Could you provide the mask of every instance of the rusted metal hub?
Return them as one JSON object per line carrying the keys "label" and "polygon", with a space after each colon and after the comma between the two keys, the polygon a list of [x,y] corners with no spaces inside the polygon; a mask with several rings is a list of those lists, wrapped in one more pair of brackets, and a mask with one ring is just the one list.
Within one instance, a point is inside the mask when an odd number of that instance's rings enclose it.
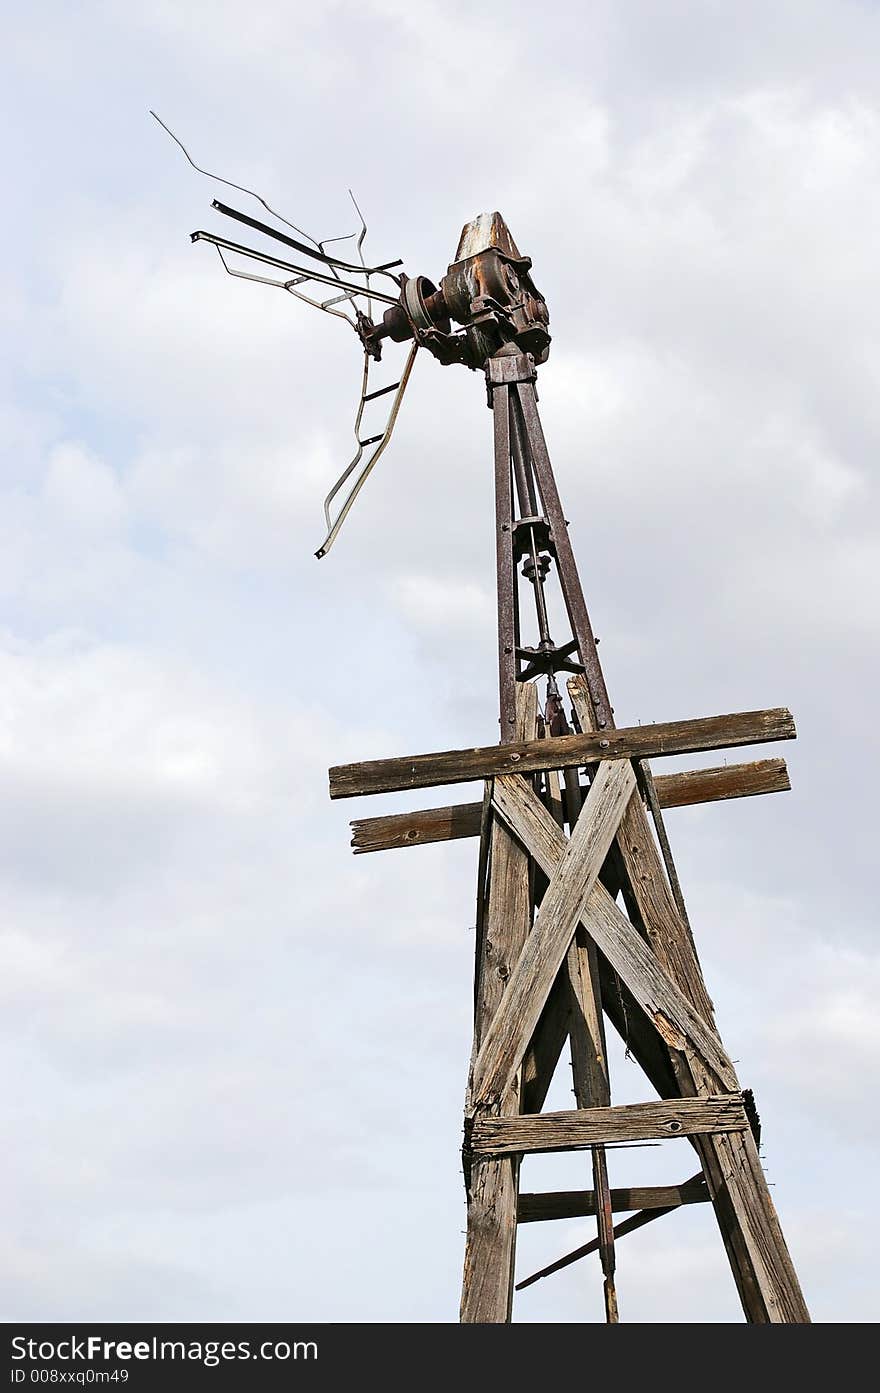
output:
{"label": "rusted metal hub", "polygon": [[[531,355],[536,364],[545,362],[550,351],[549,311],[530,276],[531,260],[520,254],[503,218],[498,212],[481,215],[464,227],[455,258],[437,289],[427,277],[401,278],[402,289],[398,303],[387,310],[377,325],[366,316],[359,316],[359,330],[365,349],[379,359],[383,338],[398,342],[413,339],[444,363],[458,362],[473,369],[484,367],[486,360],[506,344]],[[451,333],[452,321],[461,326],[463,332]]]}

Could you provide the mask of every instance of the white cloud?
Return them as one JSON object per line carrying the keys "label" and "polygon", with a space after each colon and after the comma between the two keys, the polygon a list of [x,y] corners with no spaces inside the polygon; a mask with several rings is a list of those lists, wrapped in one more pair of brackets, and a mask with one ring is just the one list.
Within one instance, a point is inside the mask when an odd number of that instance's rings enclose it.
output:
{"label": "white cloud", "polygon": [[874,1005],[880,977],[880,956],[851,949],[810,946],[791,972],[790,985],[782,1011],[765,1025],[762,1032],[773,1057],[775,1072],[784,1085],[796,1091],[806,1109],[820,1096],[827,1128],[836,1130],[840,1139],[855,1144],[876,1139],[877,1120],[873,1110],[864,1106],[866,1081],[875,1075],[880,1061],[880,1030]]}
{"label": "white cloud", "polygon": [[[852,735],[876,678],[878,367],[877,177],[876,14],[859,4],[705,5],[457,6],[340,3],[311,12],[259,0],[244,24],[232,5],[98,5],[19,14],[9,36],[17,136],[6,179],[33,216],[4,261],[15,270],[4,337],[16,398],[0,406],[0,773],[0,882],[5,1020],[18,1133],[9,1257],[15,1318],[340,1316],[454,1318],[463,1206],[456,1157],[469,1030],[473,846],[351,860],[346,821],[411,801],[339,807],[326,801],[326,766],[348,759],[490,741],[495,731],[491,427],[479,378],[420,358],[395,437],[328,561],[316,564],[321,498],[349,457],[360,351],[352,333],[275,291],[231,280],[188,232],[210,221],[213,193],[145,113],[156,106],[204,164],[254,187],[319,235],[349,229],[348,183],[368,210],[369,248],[437,279],[467,217],[501,207],[551,304],[555,345],[540,384],[543,417],[619,715],[644,720],[788,702],[799,722],[791,795],[669,815],[718,1016],[758,1093],[780,1209],[820,1317],[839,1320],[854,1307],[840,1251],[865,1295],[872,1287],[872,1215],[816,1211],[830,1159],[858,1185],[869,1173],[864,1136],[846,1128],[876,1076],[871,734]],[[737,1319],[738,1312],[709,1212],[671,1217],[621,1246],[621,1306],[629,1318],[677,1317],[661,1279],[673,1262],[696,1319]],[[601,1318],[594,1272],[546,1282],[517,1307],[522,1319]],[[645,1184],[667,1163],[651,1150],[614,1161]],[[389,347],[378,380],[393,380],[401,355]]]}
{"label": "white cloud", "polygon": [[453,579],[404,574],[395,578],[392,600],[414,627],[432,632],[442,630],[451,635],[476,627],[482,636],[494,623],[494,599],[481,586],[469,581],[457,582]]}
{"label": "white cloud", "polygon": [[71,442],[55,446],[50,453],[44,488],[44,497],[49,508],[58,514],[59,524],[92,532],[116,531],[125,518],[125,499],[117,478],[107,465],[82,446]]}
{"label": "white cloud", "polygon": [[[280,760],[291,758],[291,730],[277,724],[270,737],[263,714],[213,691],[198,672],[126,646],[90,646],[72,640],[66,644],[49,644],[27,651],[17,645],[0,652],[0,670],[6,694],[0,737],[0,754],[7,779],[27,779],[74,787],[84,794],[105,790],[120,797],[139,793],[217,803],[218,796],[236,798],[273,783]],[[297,752],[297,758],[319,767],[321,758],[313,737],[307,749]]]}

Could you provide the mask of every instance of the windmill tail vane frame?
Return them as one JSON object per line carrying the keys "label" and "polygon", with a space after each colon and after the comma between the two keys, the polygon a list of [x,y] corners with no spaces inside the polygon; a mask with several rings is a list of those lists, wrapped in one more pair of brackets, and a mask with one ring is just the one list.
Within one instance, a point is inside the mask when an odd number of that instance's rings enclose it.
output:
{"label": "windmill tail vane frame", "polygon": [[[623,1236],[693,1203],[711,1205],[747,1322],[806,1323],[810,1318],[759,1157],[760,1125],[751,1090],[743,1088],[717,1029],[665,823],[666,809],[784,791],[791,785],[781,757],[655,775],[651,760],[793,739],[795,723],[785,707],[642,725],[617,726],[538,410],[535,380],[551,349],[548,309],[501,214],[483,214],[464,226],[454,259],[439,283],[403,273],[397,260],[367,266],[363,253],[366,225],[347,237],[317,241],[275,212],[259,194],[236,184],[297,236],[215,201],[215,210],[292,249],[305,266],[200,230],[192,237],[213,244],[230,274],[279,287],[352,325],[364,351],[364,365],[355,423],[356,453],[325,501],[326,537],[317,554],[326,556],[366,479],[391,438],[417,351],[484,373],[493,422],[500,743],[335,766],[329,773],[330,798],[348,798],[474,782],[484,790],[479,801],[353,820],[352,850],[359,854],[472,837],[478,844],[473,1046],[466,1095],[462,1154],[468,1215],[460,1320],[503,1323],[512,1319],[514,1292],[597,1252],[606,1322],[618,1323],[617,1247]],[[698,1172],[677,1185],[611,1188],[608,1165],[616,1147],[659,1143],[686,1140],[698,1157]],[[597,1236],[518,1282],[513,1277],[519,1224],[593,1216]],[[532,1153],[588,1152],[590,1188],[529,1194],[520,1190],[522,1162]],[[648,1102],[613,1106],[605,1027],[608,1020],[658,1096]],[[410,344],[399,380],[375,389],[369,377],[386,343]],[[569,1047],[575,1108],[543,1110],[565,1047]],[[560,589],[568,634],[552,635],[547,595],[551,579]],[[389,407],[379,434],[362,435],[365,409],[380,399]],[[328,244],[354,239],[358,261],[330,254]],[[286,273],[284,280],[241,269],[235,258]]]}
{"label": "windmill tail vane frame", "polygon": [[[550,341],[548,308],[530,278],[531,260],[521,256],[500,215],[485,215],[464,228],[455,259],[437,288],[426,276],[407,277],[398,258],[368,267],[362,250],[368,229],[354,195],[348,191],[361,225],[358,232],[319,241],[275,211],[259,193],[202,168],[156,112],[150,112],[199,174],[253,197],[272,216],[296,233],[296,237],[215,199],[211,206],[216,212],[292,250],[312,264],[303,265],[202,229],[192,232],[191,240],[214,246],[228,275],[281,289],[301,301],[348,323],[358,335],[364,352],[361,388],[355,414],[355,454],[323,501],[327,533],[315,556],[326,557],[367,478],[390,442],[419,347],[423,347],[443,364],[458,363],[479,371],[488,353],[506,342],[516,342],[540,363],[546,360]],[[384,341],[412,344],[398,381],[373,389],[370,367],[381,360]],[[391,397],[381,428],[362,436],[364,412],[371,403]],[[328,253],[326,249],[332,243],[356,240],[357,263]],[[241,260],[288,273],[283,279],[240,269]],[[335,293],[318,300],[303,288],[330,287]],[[385,306],[381,318],[374,317],[374,305]]]}

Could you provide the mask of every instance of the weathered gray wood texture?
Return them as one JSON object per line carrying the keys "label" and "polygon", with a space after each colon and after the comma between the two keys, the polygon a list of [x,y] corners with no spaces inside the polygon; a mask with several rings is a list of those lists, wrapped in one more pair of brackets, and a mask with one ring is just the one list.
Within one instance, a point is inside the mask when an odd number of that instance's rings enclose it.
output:
{"label": "weathered gray wood texture", "polygon": [[779,757],[756,761],[680,772],[672,774],[654,774],[654,782],[661,807],[665,809],[730,799],[769,794],[790,790],[791,786],[785,759]]}
{"label": "weathered gray wood texture", "polygon": [[[769,1191],[751,1130],[695,1139],[732,1270],[747,1319],[760,1323],[808,1323],[810,1318]],[[630,912],[646,934],[657,963],[671,982],[675,983],[714,1034],[714,1017],[690,929],[678,913],[642,803],[632,798],[622,822],[616,844],[625,879],[624,887]],[[731,1087],[732,1065],[721,1070],[704,1049],[696,1050],[686,1038],[682,1046],[668,1039],[669,1058],[683,1094],[712,1095],[721,1087]],[[588,719],[589,697],[583,678],[573,677],[567,685],[576,710]]]}
{"label": "weathered gray wood texture", "polygon": [[[466,1323],[509,1322],[513,1291],[519,1163],[517,1157],[474,1158],[467,1179],[467,1228],[461,1302],[461,1320]],[[474,1048],[478,1050],[503,999],[507,984],[531,928],[532,906],[528,855],[497,819],[491,827],[490,877],[477,972]],[[520,686],[516,691],[517,737],[524,740],[535,733],[537,720],[537,692],[534,686]],[[516,1115],[520,1111],[521,1079],[516,1073],[497,1101],[496,1110],[500,1117]]]}
{"label": "weathered gray wood texture", "polygon": [[[582,812],[569,840],[560,832],[565,847],[552,874],[535,923],[512,972],[505,994],[484,1035],[473,1070],[472,1105],[476,1108],[497,1100],[519,1068],[551,988],[568,951],[577,924],[594,887],[625,808],[635,789],[635,776],[629,762],[617,761],[600,764]],[[552,818],[523,780],[519,782],[526,795],[552,823]]]}
{"label": "weathered gray wood texture", "polygon": [[[737,1087],[735,1074],[714,1032],[659,965],[653,953],[601,884],[593,885],[581,922],[593,941],[670,1046],[682,1050],[688,1042],[695,1052],[704,1054],[718,1072],[724,1086]],[[552,876],[566,848],[567,839],[519,775],[496,779],[493,804],[548,876]],[[636,798],[631,798],[624,818],[635,804],[641,806]]]}
{"label": "weathered gray wood texture", "polygon": [[745,1131],[749,1126],[741,1095],[737,1093],[679,1099],[604,1108],[590,1108],[522,1116],[505,1117],[478,1115],[473,1121],[470,1133],[470,1145],[475,1155],[503,1155],[581,1149],[596,1145],[684,1137],[708,1133]]}
{"label": "weathered gray wood texture", "polygon": [[764,710],[555,737],[552,741],[538,740],[355,763],[329,769],[331,799],[368,795],[479,780],[511,772],[525,773],[597,762],[601,760],[639,758],[691,753],[795,738],[796,732],[792,714],[785,708]]}
{"label": "weathered gray wood texture", "polygon": [[[703,1175],[678,1185],[620,1188],[610,1190],[613,1212],[625,1212],[652,1209],[669,1209],[685,1205],[709,1202],[709,1194]],[[596,1194],[594,1190],[519,1193],[518,1223],[541,1222],[591,1216],[596,1213]]]}
{"label": "weathered gray wood texture", "polygon": [[[534,1273],[516,1285],[517,1292],[595,1252],[599,1246],[599,1239],[594,1240],[566,1254],[558,1260]],[[674,1211],[681,1204],[677,1203],[666,1206],[644,1208],[614,1227],[613,1233],[616,1240]],[[704,1199],[708,1197],[703,1176],[699,1174],[680,1188],[684,1191],[687,1186],[699,1182],[702,1186]]]}
{"label": "weathered gray wood texture", "polygon": [[[478,836],[480,832],[482,802],[473,802],[362,819],[352,820],[352,848],[356,855]],[[785,791],[791,788],[785,759],[776,758],[653,777],[662,809]],[[563,791],[563,813],[568,814],[568,799]]]}
{"label": "weathered gray wood texture", "polygon": [[539,1112],[542,1108],[564,1045],[569,1036],[570,1024],[570,994],[568,982],[560,976],[554,985],[543,1011],[524,1062],[523,1075],[522,1111],[526,1113]]}

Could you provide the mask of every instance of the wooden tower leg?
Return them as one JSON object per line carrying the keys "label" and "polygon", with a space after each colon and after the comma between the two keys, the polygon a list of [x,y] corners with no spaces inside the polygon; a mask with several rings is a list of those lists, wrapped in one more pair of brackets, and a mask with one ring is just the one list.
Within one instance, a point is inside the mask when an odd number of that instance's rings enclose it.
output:
{"label": "wooden tower leg", "polygon": [[[462,1323],[509,1323],[512,1306],[519,1170],[519,1157],[474,1159],[467,1177],[467,1232],[461,1304]],[[507,982],[531,927],[532,914],[529,857],[497,819],[491,823],[488,897],[477,972],[478,981],[473,1059],[499,1006]],[[537,689],[533,685],[517,687],[515,739],[534,739],[537,720]],[[516,1116],[520,1111],[521,1080],[518,1076],[498,1103],[496,1116]]]}

